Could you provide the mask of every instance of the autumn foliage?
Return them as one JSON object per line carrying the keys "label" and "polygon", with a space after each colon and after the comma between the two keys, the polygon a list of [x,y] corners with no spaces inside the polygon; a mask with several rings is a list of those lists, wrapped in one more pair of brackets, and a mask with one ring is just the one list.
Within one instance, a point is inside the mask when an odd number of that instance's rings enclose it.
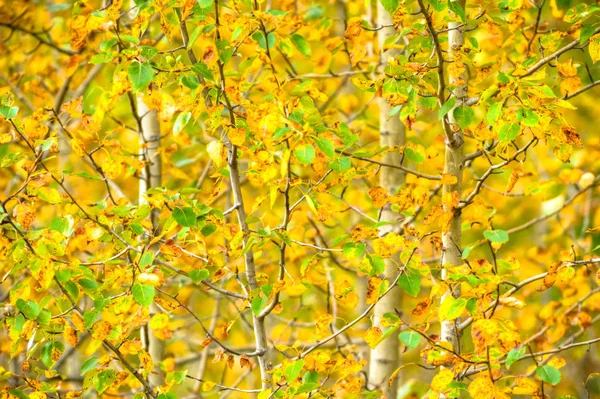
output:
{"label": "autumn foliage", "polygon": [[68,0],[54,1],[0,0],[0,398],[288,398],[599,398],[600,251],[598,93],[600,75],[600,7],[592,0]]}

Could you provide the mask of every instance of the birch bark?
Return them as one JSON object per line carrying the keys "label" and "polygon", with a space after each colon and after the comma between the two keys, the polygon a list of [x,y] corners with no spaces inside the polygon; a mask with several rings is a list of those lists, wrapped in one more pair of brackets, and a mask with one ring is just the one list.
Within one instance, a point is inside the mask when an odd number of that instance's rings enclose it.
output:
{"label": "birch bark", "polygon": [[[379,388],[387,398],[395,398],[398,386],[398,379],[396,378],[390,387],[388,381],[393,371],[399,367],[399,342],[397,334],[393,334],[381,342],[377,347],[371,350],[369,366],[369,384],[372,389]],[[405,129],[397,114],[390,118],[391,107],[384,98],[379,98],[380,140],[381,147],[397,147],[405,144]],[[379,326],[385,313],[395,313],[395,309],[402,309],[402,291],[396,287],[391,291],[375,306],[374,311],[373,326]],[[401,170],[382,166],[380,173],[380,186],[384,188],[390,193],[396,193],[405,180],[404,174]],[[384,66],[389,58],[399,55],[399,50],[395,49],[384,51],[384,42],[391,36],[396,35],[396,30],[392,26],[378,30],[378,44],[381,57],[381,62]],[[379,0],[377,6],[377,26],[393,25],[392,18]],[[381,212],[380,220],[387,222],[399,222],[400,214],[391,210],[390,205],[386,205]],[[398,273],[398,258],[385,260],[385,276],[389,278]],[[383,162],[389,164],[400,165],[402,157],[398,149],[390,152],[384,156]],[[379,232],[381,236],[401,229],[401,223],[383,226]]]}
{"label": "birch bark", "polygon": [[[446,140],[444,173],[456,176],[456,183],[443,185],[443,195],[450,195],[455,192],[462,195],[463,167],[464,163],[463,144],[463,132],[459,129],[453,116],[454,109],[448,115],[450,125],[454,131],[454,141]],[[443,251],[441,263],[445,266],[457,266],[462,264],[461,233],[461,214],[460,209],[452,209],[445,205],[443,210],[453,212],[448,231],[442,234]],[[464,42],[464,33],[460,22],[449,22],[448,27],[448,55],[451,62],[462,62],[457,55]],[[460,106],[467,100],[468,88],[466,84],[466,73],[455,75],[449,71],[449,86],[454,88],[452,95],[457,98],[456,105]],[[460,352],[460,334],[457,328],[458,321],[441,321],[441,341],[450,342],[455,352]],[[462,294],[458,285],[441,297],[443,301],[449,294],[457,298]],[[446,281],[448,272],[445,267],[442,270],[442,279]],[[465,0],[456,1],[464,10],[466,4]]]}

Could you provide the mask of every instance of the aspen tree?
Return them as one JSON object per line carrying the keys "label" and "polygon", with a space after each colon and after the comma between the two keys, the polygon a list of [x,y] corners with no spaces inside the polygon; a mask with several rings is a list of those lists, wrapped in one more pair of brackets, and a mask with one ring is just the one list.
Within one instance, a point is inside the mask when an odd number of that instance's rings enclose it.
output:
{"label": "aspen tree", "polygon": [[[389,397],[395,397],[399,379],[394,379],[392,386],[387,383],[393,371],[398,368],[400,349],[397,334],[392,334],[376,346],[371,352],[369,366],[369,382],[372,388],[379,388]],[[378,99],[379,115],[380,144],[382,148],[387,147],[391,149],[383,158],[384,163],[396,165],[401,165],[402,156],[399,148],[405,143],[405,129],[398,115],[391,116],[392,108],[385,98],[381,97]],[[379,49],[381,56],[380,61],[383,69],[390,58],[397,56],[401,52],[397,49],[385,49],[384,46],[387,39],[396,34],[392,18],[382,3],[377,1],[377,26],[387,26],[379,30],[377,35]],[[389,294],[380,300],[374,308],[373,319],[373,325],[385,329],[380,323],[386,313],[394,314],[396,309],[402,309],[402,291],[398,288],[394,288]],[[380,173],[380,185],[391,195],[396,193],[404,183],[405,177],[402,170],[382,166]],[[382,236],[391,232],[398,232],[401,228],[399,221],[400,215],[391,209],[391,204],[387,204],[383,209],[380,216],[381,221],[391,223],[380,228],[380,235]],[[385,261],[385,276],[389,279],[396,275],[398,271],[398,256]]]}
{"label": "aspen tree", "polygon": [[[142,95],[138,95],[136,99],[136,108],[139,132],[140,157],[145,164],[143,170],[139,185],[139,204],[147,203],[147,191],[152,188],[160,187],[162,184],[162,160],[159,151],[161,134],[160,133],[160,126],[156,109],[151,111],[145,102]],[[155,367],[162,360],[164,348],[162,341],[159,339],[150,331],[149,324],[147,324],[141,328],[141,336],[144,346],[150,355],[154,363]],[[153,233],[156,233],[158,228],[158,209],[152,209],[150,216],[152,223]],[[151,373],[148,378],[151,385],[155,386],[160,384],[161,379],[156,373]],[[150,306],[150,315],[154,314],[158,312],[158,307],[154,304]]]}

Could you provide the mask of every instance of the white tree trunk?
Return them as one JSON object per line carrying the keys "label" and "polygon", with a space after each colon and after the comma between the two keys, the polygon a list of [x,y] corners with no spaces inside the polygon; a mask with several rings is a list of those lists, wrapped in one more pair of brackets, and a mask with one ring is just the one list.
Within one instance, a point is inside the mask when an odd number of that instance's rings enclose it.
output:
{"label": "white tree trunk", "polygon": [[[387,383],[391,375],[399,366],[400,345],[397,334],[393,334],[381,342],[377,347],[371,350],[369,366],[369,385],[371,389],[381,389],[387,398],[395,398],[398,385],[396,378],[391,386]],[[397,114],[390,118],[391,107],[384,98],[379,98],[380,122],[380,147],[391,147],[405,145],[405,132],[404,127]],[[395,314],[395,309],[402,309],[402,291],[398,288],[394,288],[375,306],[374,311],[373,326],[379,326],[385,312]],[[404,182],[404,173],[398,169],[382,167],[380,174],[380,185],[391,194],[395,194]],[[396,30],[392,26],[378,31],[378,41],[382,64],[386,64],[389,57],[393,57],[399,54],[398,49],[383,51],[384,42],[389,37],[396,34]],[[392,18],[378,0],[377,19],[377,25],[392,25]],[[400,220],[400,215],[392,211],[389,205],[385,205],[380,217],[381,221],[396,222]],[[398,273],[397,263],[389,258],[385,263],[385,276],[389,279]],[[401,157],[399,150],[395,150],[385,155],[383,161],[389,164],[400,165]],[[380,228],[380,235],[384,235],[392,231],[398,231],[401,227],[400,223],[391,225]]]}
{"label": "white tree trunk", "polygon": [[[462,193],[463,167],[464,162],[463,147],[463,132],[459,130],[455,132],[455,143],[446,142],[445,155],[444,173],[456,176],[457,180],[456,184],[443,186],[443,196],[457,191],[460,197]],[[442,234],[443,249],[442,260],[442,265],[448,266],[452,265],[457,266],[463,263],[461,255],[461,212],[457,209],[453,210],[445,206],[445,210],[454,212],[448,231]],[[464,44],[464,34],[459,22],[450,22],[448,26],[448,52],[451,62],[454,58],[454,54]],[[456,327],[458,321],[441,321],[441,340],[452,344],[454,351],[460,352],[460,335]],[[456,105],[460,107],[467,98],[467,88],[466,83],[455,88],[453,94],[457,99]],[[454,86],[461,80],[466,82],[466,74],[455,76],[449,74],[449,86]],[[460,287],[456,286],[452,291],[449,290],[442,298],[442,302],[448,295],[452,295],[456,298],[460,296]],[[453,129],[458,129],[452,110],[449,114],[448,119]],[[447,280],[447,268],[442,268],[442,279]],[[457,2],[465,9],[465,0],[461,0]]]}
{"label": "white tree trunk", "polygon": [[[161,186],[162,170],[162,161],[158,150],[160,146],[160,127],[156,110],[150,110],[143,100],[143,95],[139,95],[136,102],[138,118],[141,120],[141,132],[139,132],[140,148],[140,156],[142,160],[146,162],[140,181],[139,190],[139,205],[147,203],[146,194],[148,189]],[[164,348],[162,341],[155,337],[147,324],[141,330],[141,338],[144,346],[152,358],[155,366],[162,360]],[[161,384],[161,377],[157,374],[150,374],[148,380],[153,387]],[[158,209],[153,209],[151,215],[152,225],[155,233],[158,226]],[[150,310],[151,314],[156,314],[159,310],[155,305],[151,305]]]}

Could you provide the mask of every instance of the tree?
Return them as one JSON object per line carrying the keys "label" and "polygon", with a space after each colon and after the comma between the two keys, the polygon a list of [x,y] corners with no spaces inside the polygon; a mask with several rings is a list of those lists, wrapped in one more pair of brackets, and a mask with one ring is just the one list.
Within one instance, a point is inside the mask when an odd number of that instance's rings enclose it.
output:
{"label": "tree", "polygon": [[226,1],[220,0],[37,2],[0,2],[0,297],[4,310],[0,320],[0,398],[126,397],[164,399],[220,396],[269,398],[348,397],[426,398],[593,397],[600,393],[598,374],[599,283],[598,140],[594,129],[600,53],[599,7],[593,1],[537,0]]}

